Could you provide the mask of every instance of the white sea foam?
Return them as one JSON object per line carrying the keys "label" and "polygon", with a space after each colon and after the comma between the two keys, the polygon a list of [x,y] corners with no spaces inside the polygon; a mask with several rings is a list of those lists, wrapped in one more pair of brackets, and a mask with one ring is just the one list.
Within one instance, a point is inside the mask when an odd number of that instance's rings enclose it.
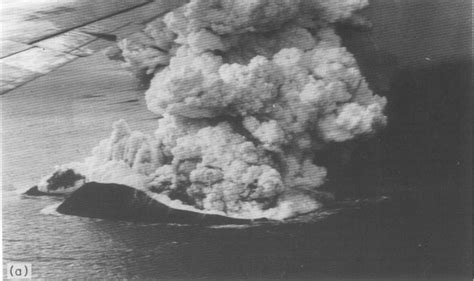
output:
{"label": "white sea foam", "polygon": [[57,203],[55,204],[49,205],[44,208],[40,211],[41,214],[46,215],[62,216],[63,215],[59,213],[58,214],[57,209],[61,203]]}

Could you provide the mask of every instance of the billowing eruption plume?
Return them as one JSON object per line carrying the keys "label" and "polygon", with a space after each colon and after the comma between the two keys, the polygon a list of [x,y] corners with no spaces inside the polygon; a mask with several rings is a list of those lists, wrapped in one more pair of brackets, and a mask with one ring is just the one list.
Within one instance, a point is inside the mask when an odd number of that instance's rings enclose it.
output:
{"label": "billowing eruption plume", "polygon": [[[327,174],[325,167],[318,166],[315,154],[331,142],[342,142],[373,133],[387,121],[383,113],[386,99],[373,94],[361,73],[353,56],[343,47],[333,28],[334,22],[350,19],[353,12],[367,5],[367,1],[353,0],[332,1],[318,0],[264,0],[240,1],[218,0],[192,0],[187,4],[150,23],[144,32],[148,39],[142,44],[134,44],[127,39],[120,43],[126,67],[155,75],[146,94],[148,109],[162,117],[154,136],[131,131],[123,120],[116,122],[111,137],[103,141],[84,162],[68,164],[58,168],[55,174],[71,170],[91,181],[126,184],[144,190],[158,199],[210,212],[223,213],[229,216],[250,218],[259,217],[282,219],[318,209],[329,195],[318,189],[324,184]],[[39,188],[48,189],[47,180]]]}

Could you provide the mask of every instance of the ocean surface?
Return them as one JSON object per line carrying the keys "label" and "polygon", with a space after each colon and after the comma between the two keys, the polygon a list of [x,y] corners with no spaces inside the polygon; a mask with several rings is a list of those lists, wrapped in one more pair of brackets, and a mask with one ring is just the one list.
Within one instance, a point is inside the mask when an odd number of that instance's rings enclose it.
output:
{"label": "ocean surface", "polygon": [[345,169],[348,176],[332,183],[339,187],[341,196],[360,198],[388,195],[388,199],[369,204],[353,205],[328,216],[308,216],[298,222],[240,227],[231,226],[211,227],[158,224],[143,224],[59,215],[54,212],[54,206],[62,201],[57,198],[24,196],[20,193],[35,184],[56,165],[82,160],[99,141],[109,136],[112,121],[125,118],[133,129],[151,133],[156,126],[156,116],[146,110],[142,88],[115,63],[109,61],[101,54],[81,59],[2,96],[2,158],[3,264],[10,262],[32,263],[34,279],[71,279],[246,280],[471,280],[471,199],[469,143],[469,121],[467,113],[470,72],[469,40],[464,40],[470,29],[465,27],[470,18],[470,10],[465,8],[466,1],[400,1],[374,1],[369,14],[375,27],[370,36],[363,32],[341,29],[345,44],[355,55],[373,90],[388,97],[389,128],[374,142],[356,149],[352,164]]}
{"label": "ocean surface", "polygon": [[56,198],[23,196],[13,191],[5,191],[3,195],[3,262],[21,262],[32,263],[33,279],[49,280],[70,278],[147,280],[357,280],[469,280],[469,253],[466,226],[467,215],[454,205],[434,205],[429,198],[422,208],[414,198],[392,198],[360,207],[347,208],[326,217],[307,216],[304,221],[253,226],[229,226],[210,227],[161,224],[144,224],[60,215],[54,212],[54,207],[61,201]]}

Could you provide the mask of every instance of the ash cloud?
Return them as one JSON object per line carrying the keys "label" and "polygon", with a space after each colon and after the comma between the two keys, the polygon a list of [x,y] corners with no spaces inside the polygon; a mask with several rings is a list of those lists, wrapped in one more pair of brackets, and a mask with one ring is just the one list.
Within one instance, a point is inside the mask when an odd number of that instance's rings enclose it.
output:
{"label": "ash cloud", "polygon": [[327,177],[327,169],[314,163],[317,152],[322,151],[331,143],[340,143],[373,134],[387,122],[383,112],[387,100],[372,93],[353,56],[341,44],[341,40],[334,30],[334,23],[350,19],[353,13],[367,5],[367,1],[352,0],[340,1],[300,0],[259,1],[194,0],[150,23],[140,36],[125,39],[119,43],[125,67],[137,74],[154,75],[146,95],[148,109],[162,117],[153,136],[131,131],[123,120],[115,122],[111,137],[101,142],[84,162],[65,165],[59,170],[73,170],[89,181],[125,184],[146,191],[159,200],[167,199],[170,205],[245,218],[264,217],[282,219],[319,209],[332,195],[320,189]]}

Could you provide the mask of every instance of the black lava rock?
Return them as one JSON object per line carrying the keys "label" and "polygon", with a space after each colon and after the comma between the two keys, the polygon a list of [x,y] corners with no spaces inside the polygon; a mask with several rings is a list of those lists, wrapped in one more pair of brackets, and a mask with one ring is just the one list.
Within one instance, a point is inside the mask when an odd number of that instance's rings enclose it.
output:
{"label": "black lava rock", "polygon": [[174,223],[183,224],[206,225],[243,224],[266,221],[266,219],[250,220],[232,218],[220,215],[206,214],[184,210],[174,209],[151,198],[144,192],[125,185],[91,182],[86,184],[70,195],[56,210],[62,214],[96,218],[112,219],[136,222],[159,223]]}
{"label": "black lava rock", "polygon": [[33,186],[24,193],[24,195],[33,196],[64,196],[64,194],[58,193],[49,193],[41,191],[38,188],[38,186]]}

